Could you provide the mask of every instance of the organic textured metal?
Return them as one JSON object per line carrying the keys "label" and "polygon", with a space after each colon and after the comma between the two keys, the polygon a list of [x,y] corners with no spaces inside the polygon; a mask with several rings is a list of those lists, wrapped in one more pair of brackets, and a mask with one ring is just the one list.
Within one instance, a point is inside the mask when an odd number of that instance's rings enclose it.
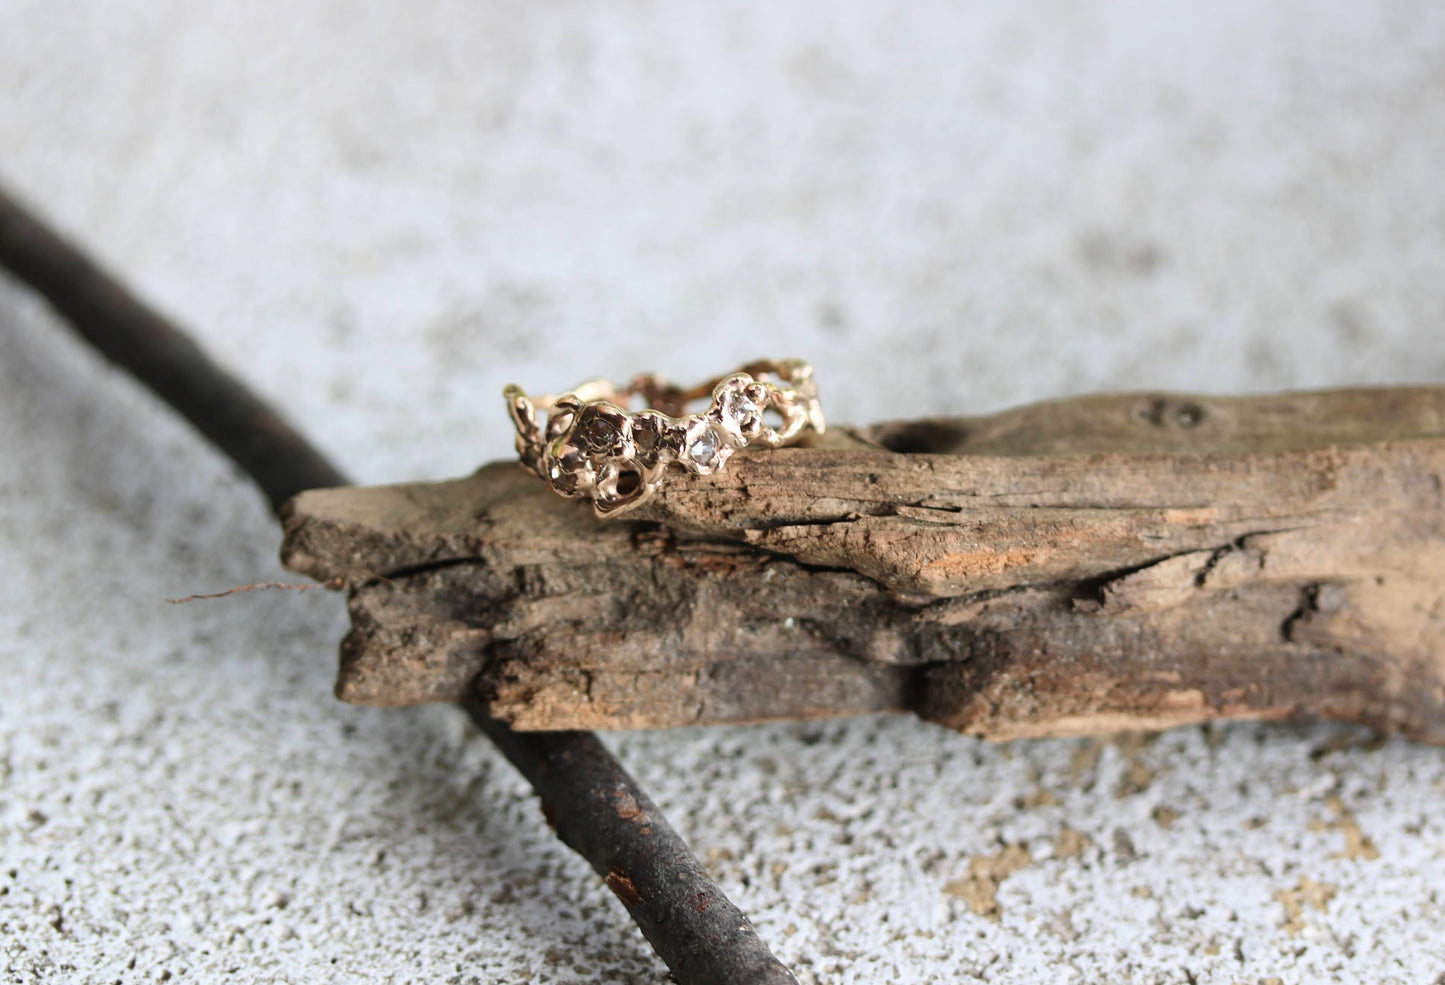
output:
{"label": "organic textured metal", "polygon": [[[660,488],[669,465],[703,476],[720,470],[735,452],[747,446],[774,448],[795,442],[809,430],[823,434],[825,425],[810,364],[800,360],[763,360],[691,389],[681,389],[651,375],[639,376],[623,388],[605,380],[589,381],[560,396],[530,397],[514,383],[503,390],[517,434],[516,446],[521,462],[565,498],[590,498],[598,518],[614,517],[643,503]],[[710,396],[710,404],[698,413],[686,413],[687,406]],[[646,409],[633,412],[627,407],[636,398],[646,403]],[[777,415],[776,425],[766,418],[770,411]],[[538,412],[545,413],[545,423],[538,422]]]}

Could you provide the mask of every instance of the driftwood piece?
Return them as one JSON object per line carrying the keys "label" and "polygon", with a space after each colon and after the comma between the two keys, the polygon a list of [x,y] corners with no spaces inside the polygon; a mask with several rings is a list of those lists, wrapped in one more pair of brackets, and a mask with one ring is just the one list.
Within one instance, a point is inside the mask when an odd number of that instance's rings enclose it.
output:
{"label": "driftwood piece", "polygon": [[1064,400],[992,416],[841,429],[811,446],[740,455],[718,476],[677,476],[630,521],[595,521],[585,503],[560,500],[512,462],[451,482],[305,492],[284,511],[286,566],[349,588],[353,628],[343,644],[338,696],[379,706],[480,697],[495,715],[522,729],[634,728],[907,710],[950,727],[995,738],[1153,728],[1217,718],[1319,716],[1353,720],[1427,741],[1445,743],[1445,388],[1397,388],[1234,398],[1127,395]]}

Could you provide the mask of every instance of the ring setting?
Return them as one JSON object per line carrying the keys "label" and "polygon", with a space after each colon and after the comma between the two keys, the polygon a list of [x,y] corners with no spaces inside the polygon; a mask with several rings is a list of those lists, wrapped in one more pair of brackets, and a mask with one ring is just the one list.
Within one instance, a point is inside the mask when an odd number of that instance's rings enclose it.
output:
{"label": "ring setting", "polygon": [[[622,388],[606,380],[591,380],[558,397],[531,397],[513,384],[503,390],[517,435],[515,444],[522,464],[547,482],[556,493],[568,498],[590,498],[598,518],[614,517],[646,502],[661,486],[670,467],[706,476],[722,469],[733,454],[747,446],[775,448],[794,443],[810,431],[821,434],[826,429],[810,364],[800,360],[761,360],[689,390],[673,386],[652,375],[641,375]],[[687,413],[687,407],[709,397],[708,405],[697,413]],[[632,412],[628,407],[640,399],[647,408]]]}

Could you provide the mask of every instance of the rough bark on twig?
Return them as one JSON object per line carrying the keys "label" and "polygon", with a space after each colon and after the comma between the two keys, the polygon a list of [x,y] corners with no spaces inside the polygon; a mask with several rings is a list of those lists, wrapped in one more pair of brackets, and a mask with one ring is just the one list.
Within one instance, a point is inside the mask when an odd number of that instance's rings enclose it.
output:
{"label": "rough bark on twig", "polygon": [[322,580],[340,579],[350,588],[353,629],[345,641],[338,692],[345,700],[378,705],[476,698],[517,729],[630,728],[908,710],[951,727],[996,738],[1160,727],[1215,718],[1317,716],[1348,719],[1445,743],[1445,388],[1400,388],[1237,398],[1124,395],[1058,401],[985,418],[923,421],[844,430],[812,446],[738,456],[714,477],[678,476],[630,522],[596,521],[583,503],[560,500],[515,465],[501,462],[457,482],[305,492],[285,510],[287,566]]}

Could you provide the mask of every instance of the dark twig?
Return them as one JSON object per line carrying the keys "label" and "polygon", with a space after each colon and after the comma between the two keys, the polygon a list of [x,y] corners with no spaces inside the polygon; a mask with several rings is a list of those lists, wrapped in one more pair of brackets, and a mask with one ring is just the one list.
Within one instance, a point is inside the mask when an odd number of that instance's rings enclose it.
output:
{"label": "dark twig", "polygon": [[[595,737],[586,732],[516,733],[475,705],[464,709],[538,791],[547,818],[565,844],[587,859],[625,906],[681,985],[762,985],[797,981],[765,947],[747,920],[712,881],[647,796]],[[0,265],[44,296],[83,338],[154,391],[231,458],[261,487],[275,510],[300,490],[348,484],[344,476],[256,395],[212,361],[185,333],[152,309],[0,190]]]}
{"label": "dark twig", "polygon": [[783,985],[797,980],[766,948],[743,913],[723,894],[648,797],[591,732],[516,732],[475,705],[466,705],[468,713],[531,783],[541,797],[544,813],[562,841],[588,861],[623,904],[679,982],[718,985]]}
{"label": "dark twig", "polygon": [[146,385],[238,464],[260,487],[274,510],[301,490],[348,484],[340,472],[285,421],[246,386],[215,364],[188,335],[138,298],[0,189],[0,264],[48,300],[86,341]]}

